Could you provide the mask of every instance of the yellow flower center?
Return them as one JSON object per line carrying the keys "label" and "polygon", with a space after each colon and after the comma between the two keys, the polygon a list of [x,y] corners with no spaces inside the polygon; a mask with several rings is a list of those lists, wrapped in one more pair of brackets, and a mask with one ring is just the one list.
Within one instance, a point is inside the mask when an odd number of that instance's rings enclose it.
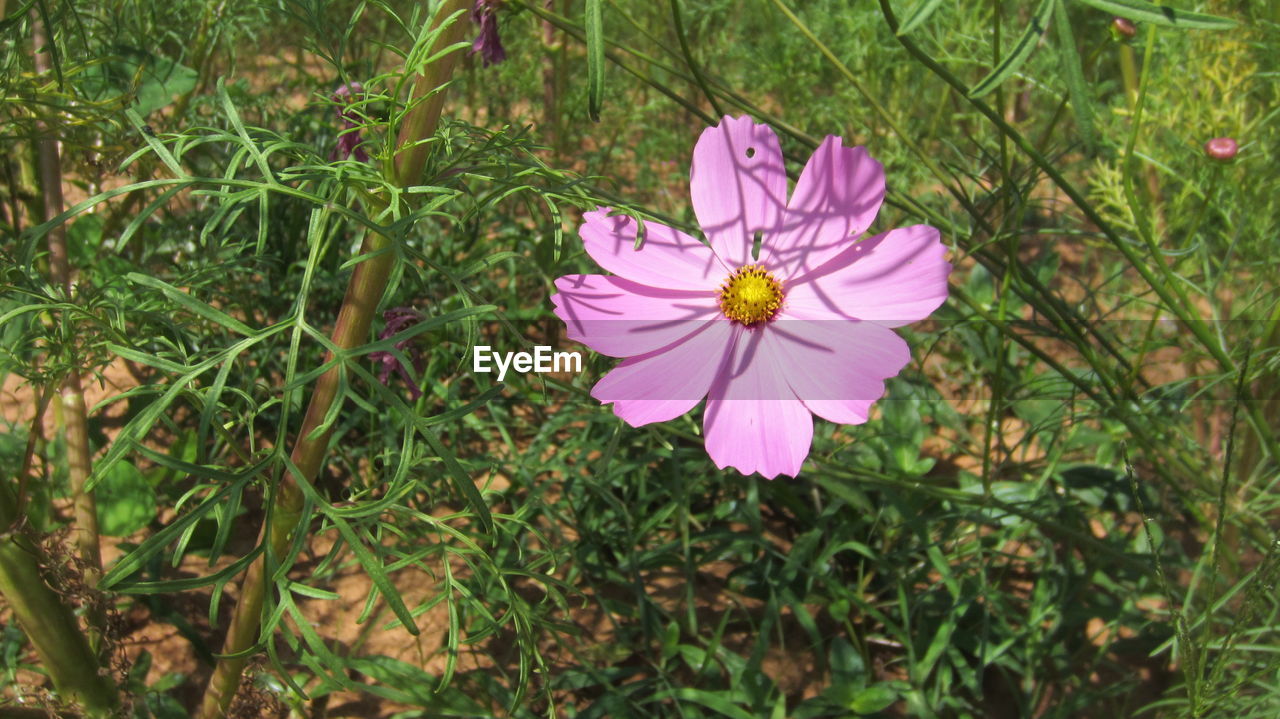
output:
{"label": "yellow flower center", "polygon": [[781,306],[784,295],[782,284],[760,265],[746,265],[731,273],[719,290],[719,306],[726,317],[749,327],[772,319]]}

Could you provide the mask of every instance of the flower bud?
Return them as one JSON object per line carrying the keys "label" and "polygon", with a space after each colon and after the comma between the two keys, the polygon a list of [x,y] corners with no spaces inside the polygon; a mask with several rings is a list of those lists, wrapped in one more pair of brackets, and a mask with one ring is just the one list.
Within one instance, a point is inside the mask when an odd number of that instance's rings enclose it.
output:
{"label": "flower bud", "polygon": [[[418,399],[423,393],[408,370],[394,354],[388,351],[375,351],[369,353],[368,357],[380,365],[379,380],[383,385],[388,385],[392,371],[396,372],[407,386],[413,399]],[[394,307],[383,312],[385,326],[378,336],[380,340],[385,340],[425,319],[423,314],[409,307]],[[424,360],[421,350],[414,345],[414,339],[410,338],[395,343],[395,347],[411,360],[414,369],[419,373],[423,372]]]}
{"label": "flower bud", "polygon": [[1137,30],[1132,21],[1122,17],[1115,17],[1111,24],[1113,35],[1117,40],[1126,39],[1131,39],[1136,36]]}
{"label": "flower bud", "polygon": [[474,7],[471,14],[472,20],[480,26],[480,32],[473,43],[469,54],[480,54],[484,68],[507,59],[499,34],[497,12],[501,0],[476,0]]}
{"label": "flower bud", "polygon": [[330,156],[330,161],[353,156],[362,163],[368,160],[368,154],[361,145],[364,141],[358,129],[361,119],[357,113],[348,107],[358,97],[364,93],[364,89],[360,82],[350,82],[337,88],[331,98],[338,104],[336,111],[342,126],[337,144]]}
{"label": "flower bud", "polygon": [[1208,140],[1203,147],[1206,154],[1213,159],[1224,162],[1232,160],[1236,155],[1238,151],[1238,143],[1233,139],[1229,137],[1221,137]]}
{"label": "flower bud", "polygon": [[333,95],[333,99],[338,102],[350,103],[354,96],[362,94],[364,89],[361,83],[354,81],[343,85],[336,89]]}

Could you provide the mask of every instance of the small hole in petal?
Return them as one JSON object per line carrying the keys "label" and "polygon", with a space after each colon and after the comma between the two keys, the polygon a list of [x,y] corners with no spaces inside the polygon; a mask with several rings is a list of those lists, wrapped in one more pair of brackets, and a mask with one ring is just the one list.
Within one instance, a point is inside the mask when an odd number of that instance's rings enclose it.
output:
{"label": "small hole in petal", "polygon": [[755,147],[748,147],[746,151],[746,156],[749,158],[753,158],[756,153]]}
{"label": "small hole in petal", "polygon": [[760,231],[754,232],[752,252],[751,254],[753,261],[758,261],[762,245],[763,234]]}

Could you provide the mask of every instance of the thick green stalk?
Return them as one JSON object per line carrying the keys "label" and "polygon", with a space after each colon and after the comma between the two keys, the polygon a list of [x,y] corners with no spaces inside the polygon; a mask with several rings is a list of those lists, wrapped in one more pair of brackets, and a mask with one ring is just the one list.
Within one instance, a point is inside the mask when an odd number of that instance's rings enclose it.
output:
{"label": "thick green stalk", "polygon": [[0,592],[37,652],[42,667],[49,675],[61,699],[80,704],[89,716],[109,716],[116,705],[117,696],[110,678],[99,673],[97,658],[80,628],[72,609],[63,602],[60,594],[49,586],[40,571],[41,552],[38,544],[16,527],[20,524],[15,501],[6,486],[0,485],[0,564]]}
{"label": "thick green stalk", "polygon": [[[286,473],[274,489],[271,518],[261,534],[269,550],[247,570],[217,666],[206,689],[196,719],[216,719],[224,717],[237,690],[251,649],[258,639],[262,610],[269,587],[268,574],[271,564],[281,558],[303,520],[304,498],[299,482],[309,482],[317,476],[325,460],[333,427],[324,422],[338,396],[341,373],[337,364],[318,378],[290,457],[297,473]],[[394,182],[408,187],[420,178],[430,150],[425,140],[435,135],[445,94],[436,90],[449,80],[456,65],[458,53],[454,51],[430,63],[415,82],[414,91],[397,140],[398,151],[393,160]],[[356,348],[367,341],[376,309],[382,298],[396,255],[388,250],[388,238],[372,232],[365,235],[360,254],[369,258],[355,266],[330,340],[341,350]],[[467,8],[464,0],[447,0],[436,16],[438,23],[453,17],[453,22],[441,32],[427,56],[459,42],[468,24],[456,13]],[[331,352],[325,362],[334,360]]]}

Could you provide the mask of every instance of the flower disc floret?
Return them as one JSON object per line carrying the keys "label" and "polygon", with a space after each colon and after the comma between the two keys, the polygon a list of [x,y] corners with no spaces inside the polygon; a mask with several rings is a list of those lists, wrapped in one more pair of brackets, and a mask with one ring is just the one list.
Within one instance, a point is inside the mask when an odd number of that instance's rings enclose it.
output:
{"label": "flower disc floret", "polygon": [[782,284],[768,271],[761,265],[752,264],[741,267],[730,275],[721,286],[718,293],[718,304],[725,317],[750,327],[772,319],[781,307],[784,296]]}

